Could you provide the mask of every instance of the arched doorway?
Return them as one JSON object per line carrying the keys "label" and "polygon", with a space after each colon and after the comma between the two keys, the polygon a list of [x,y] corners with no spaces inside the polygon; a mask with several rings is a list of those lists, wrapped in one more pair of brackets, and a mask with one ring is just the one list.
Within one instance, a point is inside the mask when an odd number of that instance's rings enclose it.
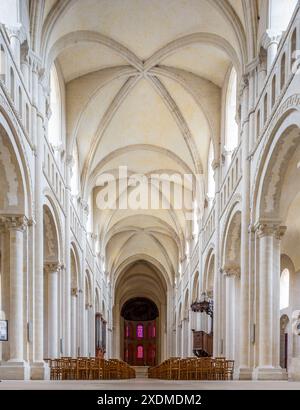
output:
{"label": "arched doorway", "polygon": [[157,340],[158,336],[157,332],[158,326],[157,320],[159,313],[156,304],[147,298],[138,297],[128,300],[123,306],[121,312],[121,316],[123,319],[124,339],[123,337],[124,351],[124,355],[123,360],[134,366],[153,366],[157,364]]}

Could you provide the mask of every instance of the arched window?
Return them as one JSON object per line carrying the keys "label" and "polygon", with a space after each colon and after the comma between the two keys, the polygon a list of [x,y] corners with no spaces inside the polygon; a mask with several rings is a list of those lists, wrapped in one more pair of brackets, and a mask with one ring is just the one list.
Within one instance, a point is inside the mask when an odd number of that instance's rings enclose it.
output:
{"label": "arched window", "polygon": [[272,81],[272,109],[274,105],[275,104],[276,96],[276,74],[274,74]]}
{"label": "arched window", "polygon": [[144,357],[144,349],[143,345],[138,345],[137,348],[137,359],[143,359]]}
{"label": "arched window", "polygon": [[138,324],[136,328],[136,337],[140,339],[142,339],[144,336],[144,326],[142,324]]}
{"label": "arched window", "polygon": [[286,67],[286,54],[284,53],[281,59],[280,77],[280,90],[282,90],[285,84],[286,78],[286,71],[285,73]]}
{"label": "arched window", "polygon": [[61,143],[61,98],[59,82],[57,73],[56,69],[53,64],[50,73],[50,107],[51,113],[50,118],[48,124],[48,135],[49,141],[53,146],[58,147]]}
{"label": "arched window", "polygon": [[76,143],[74,146],[72,159],[73,158],[71,174],[71,192],[73,196],[77,196],[79,193],[79,170],[78,151]]}
{"label": "arched window", "polygon": [[23,116],[23,104],[22,91],[20,86],[18,89],[18,108],[21,119]]}
{"label": "arched window", "polygon": [[264,120],[263,118],[264,124],[265,124],[267,120],[268,116],[268,94],[266,93],[264,97]]}
{"label": "arched window", "polygon": [[215,183],[213,166],[214,154],[214,150],[212,140],[210,143],[208,155],[207,174],[207,195],[209,199],[213,199],[215,195]]}
{"label": "arched window", "polygon": [[292,35],[291,40],[291,69],[294,74],[296,72],[294,65],[297,59],[296,57],[297,51],[297,29],[295,28]]}
{"label": "arched window", "polygon": [[226,116],[225,145],[225,150],[230,156],[232,152],[237,146],[238,144],[238,126],[236,120],[236,115],[237,83],[237,76],[236,69],[232,68],[229,79],[228,84],[226,96]]}
{"label": "arched window", "polygon": [[10,94],[13,101],[15,100],[15,81],[14,72],[12,68],[10,68]]}
{"label": "arched window", "polygon": [[290,273],[288,269],[284,269],[281,274],[280,281],[280,309],[284,309],[288,307],[289,305],[289,287],[290,277]]}

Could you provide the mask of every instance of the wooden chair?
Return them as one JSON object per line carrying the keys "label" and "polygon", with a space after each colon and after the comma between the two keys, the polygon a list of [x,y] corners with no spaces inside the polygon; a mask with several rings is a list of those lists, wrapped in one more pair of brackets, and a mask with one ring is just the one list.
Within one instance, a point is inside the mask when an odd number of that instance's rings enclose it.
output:
{"label": "wooden chair", "polygon": [[187,379],[190,380],[196,380],[196,366],[197,358],[195,357],[190,357],[189,359],[188,357],[187,368]]}
{"label": "wooden chair", "polygon": [[214,359],[214,379],[217,380],[225,380],[225,367],[226,359],[223,357],[219,357]]}
{"label": "wooden chair", "polygon": [[226,360],[225,363],[225,380],[233,380],[234,368],[234,360]]}
{"label": "wooden chair", "polygon": [[201,376],[201,380],[210,380],[214,378],[214,373],[213,360],[210,358],[206,358],[206,357],[201,359],[202,361]]}
{"label": "wooden chair", "polygon": [[80,357],[77,361],[76,378],[78,380],[85,380],[89,379],[89,372],[90,368],[89,363],[89,359],[84,357]]}
{"label": "wooden chair", "polygon": [[180,380],[187,380],[188,368],[188,366],[187,359],[181,359],[180,362]]}
{"label": "wooden chair", "polygon": [[179,380],[180,374],[180,359],[181,358],[177,357],[173,359],[171,363],[170,375],[170,379],[173,380]]}

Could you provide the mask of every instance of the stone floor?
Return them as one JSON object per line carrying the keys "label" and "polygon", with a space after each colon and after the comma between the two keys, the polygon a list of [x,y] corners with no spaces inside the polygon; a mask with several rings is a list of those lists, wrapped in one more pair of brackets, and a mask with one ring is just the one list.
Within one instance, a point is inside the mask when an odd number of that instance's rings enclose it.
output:
{"label": "stone floor", "polygon": [[0,390],[213,390],[217,389],[224,390],[300,390],[300,382],[282,381],[231,381],[227,382],[217,381],[213,382],[207,381],[171,381],[147,379],[133,379],[129,380],[109,381],[2,381],[0,384]]}

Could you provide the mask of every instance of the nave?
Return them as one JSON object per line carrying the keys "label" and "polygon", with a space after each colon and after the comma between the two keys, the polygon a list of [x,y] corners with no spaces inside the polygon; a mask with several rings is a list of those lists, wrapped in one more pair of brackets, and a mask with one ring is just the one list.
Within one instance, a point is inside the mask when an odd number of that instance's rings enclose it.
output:
{"label": "nave", "polygon": [[[300,378],[300,189],[298,184],[300,169],[300,0],[102,0],[0,0],[0,381],[0,386],[46,386],[50,388],[97,386],[195,386],[257,386],[287,388]],[[112,380],[137,375],[143,367],[149,367],[151,379]],[[177,381],[167,380],[169,370],[174,377]]]}

